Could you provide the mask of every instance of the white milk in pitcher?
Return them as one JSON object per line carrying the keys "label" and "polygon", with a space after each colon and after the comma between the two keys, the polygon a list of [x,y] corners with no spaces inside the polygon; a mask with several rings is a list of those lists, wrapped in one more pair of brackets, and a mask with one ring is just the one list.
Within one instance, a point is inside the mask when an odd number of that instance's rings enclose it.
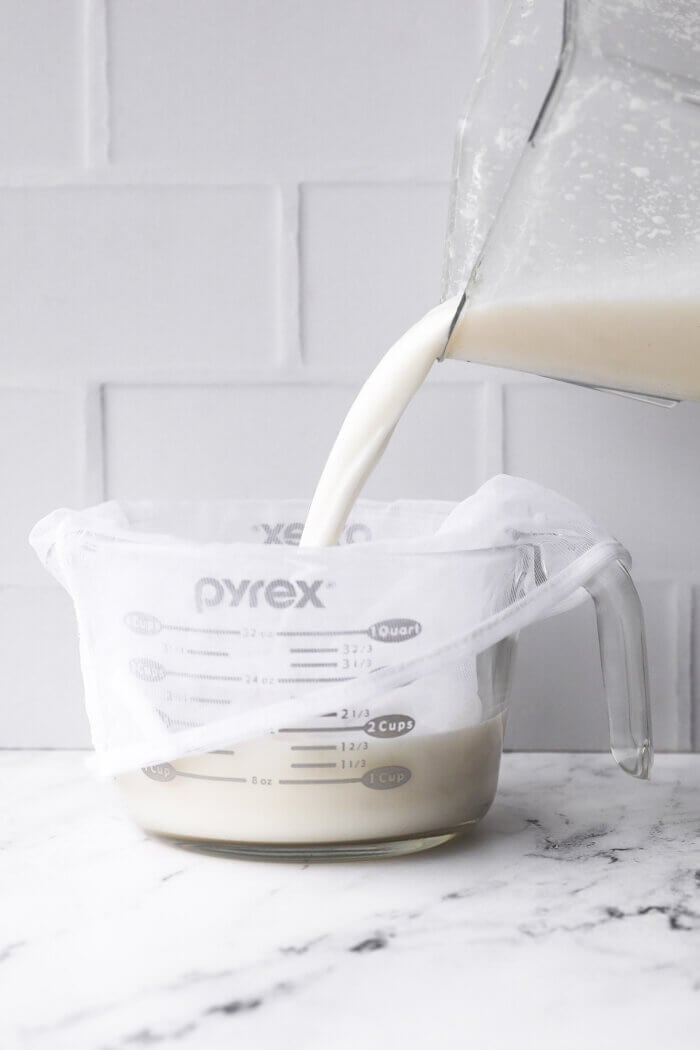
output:
{"label": "white milk in pitcher", "polygon": [[[480,306],[462,311],[449,344],[450,357],[521,370],[559,379],[679,400],[700,401],[700,296],[681,295],[649,296],[537,300]],[[678,278],[678,286],[687,285],[687,279]]]}
{"label": "white milk in pitcher", "polygon": [[313,499],[302,538],[302,545],[315,546],[335,543],[352,506],[386,446],[399,419],[449,341],[448,357],[494,365],[582,383],[677,399],[700,400],[700,297],[685,296],[677,298],[634,298],[534,300],[463,309],[451,334],[450,327],[460,299],[456,296],[428,313],[393,345],[369,377],[347,415],[327,461]]}

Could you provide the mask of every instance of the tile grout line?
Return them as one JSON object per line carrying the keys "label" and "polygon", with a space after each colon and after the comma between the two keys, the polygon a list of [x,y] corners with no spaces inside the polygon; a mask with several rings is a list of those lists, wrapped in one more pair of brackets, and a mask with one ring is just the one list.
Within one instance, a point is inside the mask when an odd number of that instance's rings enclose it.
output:
{"label": "tile grout line", "polygon": [[501,384],[492,380],[485,381],[482,388],[481,421],[479,440],[479,475],[482,483],[494,475],[503,473],[505,468],[504,391]]}
{"label": "tile grout line", "polygon": [[81,461],[82,494],[85,502],[91,504],[102,502],[106,498],[105,457],[105,443],[104,428],[105,424],[104,405],[104,386],[93,385],[84,389],[83,405]]}
{"label": "tile grout line", "polygon": [[692,600],[691,589],[683,582],[677,582],[675,587],[676,679],[676,714],[677,724],[674,745],[675,749],[685,751],[692,749],[692,728],[691,719],[692,689],[691,678],[692,632],[691,616]]}
{"label": "tile grout line", "polygon": [[692,751],[700,750],[700,736],[697,718],[697,703],[696,699],[697,683],[697,655],[695,642],[697,619],[697,614],[695,597],[696,589],[692,584],[688,584],[684,589],[687,595],[687,629],[685,633],[685,637],[688,648],[687,662],[688,676],[688,710],[689,748]]}
{"label": "tile grout line", "polygon": [[82,0],[82,149],[83,167],[87,169],[101,168],[109,164],[111,142],[108,49],[108,27],[107,0]]}
{"label": "tile grout line", "polygon": [[[57,385],[62,387],[73,386],[77,383],[103,383],[110,386],[178,387],[203,386],[295,386],[308,384],[323,387],[341,386],[357,389],[366,376],[351,365],[327,366],[290,359],[275,367],[265,364],[242,368],[236,364],[205,367],[193,365],[174,373],[163,365],[150,369],[144,363],[140,369],[136,365],[122,366],[121,370],[106,368],[77,370],[66,378],[65,370],[15,369],[12,377],[2,381],[3,389],[56,389]],[[450,384],[443,381],[431,383],[432,389],[454,389],[473,390],[484,385],[481,379],[468,377],[468,369],[462,368],[458,379],[452,375]]]}
{"label": "tile grout line", "polygon": [[493,5],[482,5],[480,9],[481,39],[481,55],[484,56],[491,40],[494,32],[499,22],[500,13],[495,15]]}
{"label": "tile grout line", "polygon": [[300,367],[303,363],[303,353],[300,225],[301,221],[301,189],[298,183],[285,183],[280,186],[277,274],[277,296],[278,300],[276,364],[280,367]]}
{"label": "tile grout line", "polygon": [[[0,171],[0,189],[40,189],[89,185],[123,188],[137,188],[143,186],[154,188],[276,188],[303,184],[292,179],[283,183],[267,169],[247,168],[228,164],[218,165],[213,169],[200,166],[184,165],[168,168],[125,161],[114,167],[106,166],[110,160],[110,118],[111,110],[107,60],[107,67],[101,72],[99,63],[95,77],[104,80],[94,101],[84,101],[82,122],[83,154],[87,154],[89,112],[102,113],[102,128],[98,121],[96,139],[102,138],[102,150],[92,149],[103,168],[91,172],[89,163],[82,167],[66,166],[31,168],[16,167]],[[365,171],[344,173],[341,169],[330,169],[303,181],[307,185],[342,188],[391,188],[449,187],[449,179],[445,177],[416,175],[399,170],[386,170],[380,179]],[[91,80],[86,71],[82,77],[86,86]],[[98,93],[102,98],[101,106],[96,105]]]}

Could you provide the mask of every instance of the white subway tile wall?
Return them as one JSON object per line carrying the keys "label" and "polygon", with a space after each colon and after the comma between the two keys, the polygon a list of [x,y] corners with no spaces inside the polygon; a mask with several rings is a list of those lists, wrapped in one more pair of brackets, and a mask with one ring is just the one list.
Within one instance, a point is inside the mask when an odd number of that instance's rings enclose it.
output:
{"label": "white subway tile wall", "polygon": [[476,62],[485,41],[484,7],[478,0],[356,0],[300,0],[294,4],[268,0],[208,0],[204,10],[200,0],[112,0],[108,4],[108,38],[113,158],[127,165],[203,169],[218,166],[243,177],[269,182],[367,177],[368,172],[393,179],[443,177],[448,169],[455,120],[476,72]]}
{"label": "white subway tile wall", "polygon": [[77,166],[81,161],[80,107],[83,72],[81,46],[82,8],[79,0],[3,0],[0,18],[0,171],[20,173],[29,169],[43,167]]}
{"label": "white subway tile wall", "polygon": [[252,357],[260,368],[276,360],[278,201],[274,188],[165,186],[61,187],[55,188],[6,189],[0,196],[0,227],[4,233],[0,261],[0,286],[4,291],[0,310],[3,338],[11,347],[16,378],[86,381],[186,376],[193,365],[199,372],[237,372],[250,367]]}
{"label": "white subway tile wall", "polygon": [[506,390],[505,467],[509,473],[524,474],[580,503],[597,520],[627,544],[638,571],[680,578],[690,575],[700,576],[700,531],[696,528],[699,503],[698,450],[700,446],[700,411],[696,405],[684,404],[668,409],[566,385],[542,382],[534,384],[513,384]]}
{"label": "white subway tile wall", "polygon": [[448,182],[437,184],[310,185],[303,188],[301,203],[301,326],[304,361],[362,381],[383,351],[412,323],[439,300],[443,243],[448,204]]}
{"label": "white subway tile wall", "polygon": [[79,391],[0,387],[0,490],[3,508],[0,529],[0,587],[45,586],[50,580],[27,543],[28,532],[37,519],[59,506],[80,504],[85,498],[80,450],[85,424],[84,404]]}
{"label": "white subway tile wall", "polygon": [[[355,391],[349,386],[271,384],[209,387],[107,387],[105,394],[106,479],[110,496],[117,498],[215,498],[233,494],[242,498],[267,497],[311,497],[327,453]],[[392,453],[381,463],[363,493],[371,498],[427,497],[451,498],[455,492],[471,492],[479,480],[474,454],[480,430],[481,392],[476,386],[453,389],[433,386],[409,407],[392,442]],[[441,444],[450,452],[436,458],[435,448]],[[429,428],[432,440],[424,440]]]}
{"label": "white subway tile wall", "polygon": [[[508,729],[509,737],[524,749],[535,750],[545,747],[555,749],[598,750],[607,748],[608,726],[593,605],[587,601],[575,610],[532,626],[521,634]],[[681,750],[688,747],[690,728],[690,701],[688,684],[680,681],[678,642],[678,595],[675,585],[664,582],[641,581],[638,585],[646,619],[651,693],[654,699],[654,730],[656,746],[661,750]]]}
{"label": "white subway tile wall", "polygon": [[[37,565],[25,539],[32,521],[59,504],[82,505],[113,497],[310,495],[330,440],[359,382],[390,341],[438,298],[454,129],[501,2],[494,0],[304,0],[300,2],[164,0],[9,0],[0,7],[0,362],[0,483],[3,500],[0,524],[0,746],[88,746],[74,624],[69,600]],[[579,501],[630,545],[645,608],[659,745],[672,750],[700,746],[698,593],[700,570],[695,473],[700,411],[691,405],[667,412],[486,368],[443,364],[408,412],[366,495],[462,498],[490,474],[506,469],[552,485]],[[507,743],[511,748],[605,748],[607,733],[591,608],[585,607],[524,632]]]}

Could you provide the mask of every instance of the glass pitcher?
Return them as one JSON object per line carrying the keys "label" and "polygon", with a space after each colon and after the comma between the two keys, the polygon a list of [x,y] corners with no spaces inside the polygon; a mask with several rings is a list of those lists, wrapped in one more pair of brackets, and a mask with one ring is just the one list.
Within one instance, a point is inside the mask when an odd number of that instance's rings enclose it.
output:
{"label": "glass pitcher", "polygon": [[444,297],[458,296],[446,356],[503,366],[671,404],[682,399],[700,400],[700,7],[695,0],[567,0],[554,4],[514,0],[508,6],[486,56],[457,137],[443,286]]}

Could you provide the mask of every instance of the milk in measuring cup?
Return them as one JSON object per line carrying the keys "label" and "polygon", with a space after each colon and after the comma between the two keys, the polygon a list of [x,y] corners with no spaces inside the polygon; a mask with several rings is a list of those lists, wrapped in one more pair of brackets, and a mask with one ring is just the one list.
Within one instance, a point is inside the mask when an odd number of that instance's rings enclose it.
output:
{"label": "milk in measuring cup", "polygon": [[120,776],[119,782],[133,817],[147,830],[181,839],[244,844],[250,847],[284,847],[425,839],[451,835],[484,817],[495,795],[502,745],[503,722],[500,715],[479,726],[449,732],[416,735],[414,720],[408,716],[370,718],[368,709],[335,711],[325,722],[285,732],[283,727],[275,735],[210,754],[189,757]]}

